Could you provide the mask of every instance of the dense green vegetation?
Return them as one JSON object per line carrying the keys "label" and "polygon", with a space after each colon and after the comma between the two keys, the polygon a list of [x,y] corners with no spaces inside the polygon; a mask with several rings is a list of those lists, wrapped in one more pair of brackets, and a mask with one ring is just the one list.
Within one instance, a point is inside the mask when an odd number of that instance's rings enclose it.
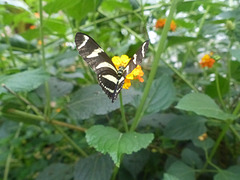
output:
{"label": "dense green vegetation", "polygon": [[[1,0],[0,5],[0,110],[0,180],[24,180],[29,179],[46,180],[106,180],[110,179],[127,180],[139,179],[148,180],[152,179],[175,180],[237,180],[240,176],[240,68],[240,16],[239,1],[198,0],[194,1],[174,0],[170,1],[112,0],[23,0]],[[124,89],[113,104],[97,83],[96,75],[77,52],[74,41],[76,32],[85,33],[94,38],[110,57],[125,55],[132,57],[145,40],[150,39],[150,46],[141,66],[144,76],[132,81],[128,90]]]}

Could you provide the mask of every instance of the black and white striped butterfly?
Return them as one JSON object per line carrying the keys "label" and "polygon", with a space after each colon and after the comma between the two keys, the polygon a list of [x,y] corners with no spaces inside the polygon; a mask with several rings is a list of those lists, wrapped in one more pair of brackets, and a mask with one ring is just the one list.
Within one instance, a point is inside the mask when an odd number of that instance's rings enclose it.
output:
{"label": "black and white striped butterfly", "polygon": [[121,90],[124,83],[125,77],[133,71],[142,61],[148,48],[149,42],[149,40],[145,41],[138,50],[133,56],[129,62],[126,67],[121,67],[117,70],[112,61],[99,45],[89,36],[83,33],[78,32],[75,37],[75,39],[76,47],[79,53],[82,57],[92,69],[96,72],[99,84],[103,90],[113,102],[117,97]]}

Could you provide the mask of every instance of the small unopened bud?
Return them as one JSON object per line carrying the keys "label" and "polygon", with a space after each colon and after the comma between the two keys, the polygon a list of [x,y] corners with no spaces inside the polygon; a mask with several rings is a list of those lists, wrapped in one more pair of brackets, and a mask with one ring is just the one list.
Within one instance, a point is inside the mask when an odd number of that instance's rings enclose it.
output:
{"label": "small unopened bud", "polygon": [[225,25],[227,29],[232,31],[233,30],[235,29],[235,23],[231,22],[233,21],[227,20],[226,23],[226,25]]}

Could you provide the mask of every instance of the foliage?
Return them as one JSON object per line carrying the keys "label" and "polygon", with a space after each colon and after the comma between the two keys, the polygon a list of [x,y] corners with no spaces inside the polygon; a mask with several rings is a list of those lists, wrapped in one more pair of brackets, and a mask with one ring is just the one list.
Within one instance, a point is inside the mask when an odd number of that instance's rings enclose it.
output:
{"label": "foliage", "polygon": [[[0,2],[0,81],[1,85],[0,90],[0,179],[7,180],[43,179],[86,180],[129,179],[198,180],[202,179],[231,180],[239,179],[240,165],[240,128],[239,124],[240,110],[240,32],[239,1],[233,1],[201,0],[191,1],[176,0],[168,1],[108,0],[77,0],[73,1],[59,0],[5,0]],[[150,39],[151,44],[142,65],[144,83],[133,82],[128,90],[124,90],[113,104],[97,84],[96,76],[79,55],[75,48],[74,37],[77,32],[83,32],[94,38],[110,57],[126,54],[131,58],[144,40]]]}

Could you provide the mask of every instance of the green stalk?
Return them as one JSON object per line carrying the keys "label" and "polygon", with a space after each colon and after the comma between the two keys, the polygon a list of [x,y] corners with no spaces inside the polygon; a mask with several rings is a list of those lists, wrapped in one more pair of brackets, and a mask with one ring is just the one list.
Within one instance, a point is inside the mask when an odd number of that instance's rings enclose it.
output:
{"label": "green stalk", "polygon": [[216,80],[215,78],[216,82],[215,80],[216,84],[217,92],[219,100],[224,110],[226,111],[226,108],[222,98],[222,96],[220,88],[218,74],[217,67],[215,67],[215,76]]}
{"label": "green stalk", "polygon": [[[14,145],[11,145],[10,148],[7,158],[5,167],[3,180],[7,180],[8,179],[8,175],[9,173],[10,167],[12,156],[13,151],[14,149]],[[19,136],[23,123],[19,123],[18,129],[17,130],[15,134],[13,139],[17,139]]]}
{"label": "green stalk", "polygon": [[[207,6],[206,10],[202,18],[201,19],[199,26],[199,28],[196,34],[196,37],[198,37],[200,32],[201,32],[201,31],[206,19],[206,17],[210,9],[210,6]],[[185,55],[184,56],[183,62],[182,65],[181,70],[183,69],[186,63],[187,59],[187,58],[189,55],[193,47],[195,47],[194,44],[195,43],[191,43],[188,47],[187,45],[187,51]]]}
{"label": "green stalk", "polygon": [[3,31],[5,38],[6,42],[9,47],[8,47],[10,55],[11,60],[14,67],[18,66],[16,64],[15,58],[13,53],[11,44],[9,40],[9,38],[4,27],[3,26]]}
{"label": "green stalk", "polygon": [[122,119],[123,125],[126,133],[127,131],[128,133],[128,127],[126,118],[125,113],[125,111],[122,98],[122,94],[121,91],[119,95],[120,103],[120,107]]}
{"label": "green stalk", "polygon": [[[42,61],[42,65],[46,72],[47,70],[47,66],[45,56],[44,41],[43,24],[43,15],[42,0],[39,0],[39,5],[40,21],[40,28],[39,26],[40,32],[41,48]],[[50,112],[50,94],[48,82],[46,82],[44,83],[45,89],[45,94],[46,104],[44,109],[44,113],[45,117],[48,117]]]}
{"label": "green stalk", "polygon": [[87,157],[88,156],[85,151],[82,150],[69,136],[59,127],[54,125],[54,126],[61,135],[63,135],[63,136],[68,142],[69,143],[74,147],[72,148],[75,148],[82,156]]}
{"label": "green stalk", "polygon": [[171,21],[173,17],[174,12],[176,8],[176,5],[178,0],[173,0],[167,20],[162,32],[161,38],[158,45],[157,51],[155,55],[154,60],[152,64],[152,68],[145,88],[143,94],[143,96],[141,100],[131,127],[130,130],[130,131],[134,131],[136,128],[144,112],[143,111],[146,100],[150,90],[150,88],[154,79],[155,75],[156,74],[160,58],[165,46],[165,44],[167,37],[168,29],[169,31]]}
{"label": "green stalk", "polygon": [[240,102],[239,100],[237,107],[234,109],[233,114],[236,115],[239,113],[240,109]]}
{"label": "green stalk", "polygon": [[231,124],[231,121],[230,121],[226,122],[226,123],[223,128],[214,145],[214,147],[213,147],[209,156],[207,159],[207,163],[206,161],[202,169],[202,172],[204,172],[204,171],[208,165],[209,163],[210,162],[211,162],[213,157],[217,150],[217,147],[218,149],[220,143],[228,130]]}

